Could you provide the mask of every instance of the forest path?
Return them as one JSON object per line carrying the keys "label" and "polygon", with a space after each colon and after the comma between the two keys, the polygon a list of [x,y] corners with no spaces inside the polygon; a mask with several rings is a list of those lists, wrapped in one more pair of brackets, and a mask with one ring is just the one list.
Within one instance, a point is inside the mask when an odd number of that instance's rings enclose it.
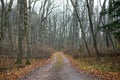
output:
{"label": "forest path", "polygon": [[82,73],[84,72],[79,72],[71,66],[71,65],[69,61],[64,55],[62,52],[56,52],[54,56],[54,57],[53,61],[46,65],[42,67],[40,67],[29,73],[30,74],[25,76],[21,79],[19,80],[101,80],[99,79],[94,77],[94,76],[87,74]]}

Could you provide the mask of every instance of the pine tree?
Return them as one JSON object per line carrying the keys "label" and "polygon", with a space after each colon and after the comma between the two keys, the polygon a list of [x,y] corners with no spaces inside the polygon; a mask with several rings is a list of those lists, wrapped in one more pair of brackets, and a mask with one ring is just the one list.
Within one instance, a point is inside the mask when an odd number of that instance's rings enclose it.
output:
{"label": "pine tree", "polygon": [[103,15],[107,14],[111,16],[113,20],[112,22],[104,26],[103,27],[103,28],[108,30],[108,31],[112,32],[114,36],[120,44],[120,1],[118,0],[116,1],[111,1],[113,2],[109,3],[109,7],[107,13],[103,14]]}

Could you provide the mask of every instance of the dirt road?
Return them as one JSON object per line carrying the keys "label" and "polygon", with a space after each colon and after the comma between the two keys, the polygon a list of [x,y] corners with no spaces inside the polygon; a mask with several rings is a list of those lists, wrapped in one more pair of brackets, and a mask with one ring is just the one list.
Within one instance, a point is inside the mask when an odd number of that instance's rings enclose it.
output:
{"label": "dirt road", "polygon": [[25,76],[21,79],[18,80],[102,80],[97,78],[96,78],[93,76],[89,74],[85,74],[81,72],[79,72],[71,66],[69,60],[61,53],[63,52],[56,52],[54,56],[54,58],[52,62],[42,67],[40,67],[29,73],[30,74]]}

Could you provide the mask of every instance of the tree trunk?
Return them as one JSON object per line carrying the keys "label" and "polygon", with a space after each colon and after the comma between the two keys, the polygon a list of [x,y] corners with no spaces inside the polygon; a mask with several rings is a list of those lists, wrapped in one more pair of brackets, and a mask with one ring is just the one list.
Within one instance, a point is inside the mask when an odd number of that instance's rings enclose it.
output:
{"label": "tree trunk", "polygon": [[87,4],[88,12],[90,24],[91,32],[93,40],[95,51],[98,58],[99,56],[99,52],[98,51],[97,44],[94,33],[92,20],[91,13],[89,5],[88,0],[86,0]]}
{"label": "tree trunk", "polygon": [[88,47],[85,35],[82,25],[81,21],[78,14],[77,10],[72,0],[71,1],[71,2],[75,10],[76,14],[78,20],[80,25],[81,31],[82,32],[85,45],[89,56],[90,56],[90,52]]}
{"label": "tree trunk", "polygon": [[2,6],[2,12],[1,10],[2,14],[1,17],[1,21],[0,34],[0,55],[3,53],[2,48],[2,43],[4,36],[3,30],[4,26],[5,16],[5,9],[4,0],[1,0]]}
{"label": "tree trunk", "polygon": [[22,57],[23,53],[22,46],[23,34],[24,20],[24,0],[18,0],[18,4],[19,14],[19,26],[18,39],[18,52],[16,64],[22,64]]}
{"label": "tree trunk", "polygon": [[29,65],[30,63],[29,59],[30,57],[30,51],[29,38],[29,31],[30,25],[31,13],[31,2],[30,4],[31,0],[29,0],[29,25],[27,22],[28,21],[27,16],[28,18],[27,13],[27,1],[25,0],[25,6],[26,4],[25,9],[25,18],[26,16],[25,20],[26,18],[25,22],[26,21],[25,27],[27,27],[26,30],[27,28],[26,33],[26,39],[27,49],[27,53],[26,64]]}

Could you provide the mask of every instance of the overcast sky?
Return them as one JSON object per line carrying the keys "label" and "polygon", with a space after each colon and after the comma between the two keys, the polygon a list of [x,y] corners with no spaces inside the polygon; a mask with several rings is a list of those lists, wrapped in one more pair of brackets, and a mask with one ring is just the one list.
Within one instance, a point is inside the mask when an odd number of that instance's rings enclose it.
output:
{"label": "overcast sky", "polygon": [[[55,5],[62,4],[57,8],[59,9],[63,7],[63,2],[65,5],[67,0],[52,0],[56,2],[54,2]],[[101,1],[101,3],[102,5],[104,0],[98,0],[94,0],[94,7],[98,6],[100,10],[100,5],[99,1]],[[35,7],[35,11],[39,12],[40,5],[40,1],[42,0],[38,1],[37,2]],[[16,1],[18,0],[14,0],[14,5],[16,5]],[[3,0],[9,2],[11,0]],[[70,1],[71,0],[69,0],[69,1]],[[107,0],[107,1],[108,1],[109,0]],[[72,6],[71,5],[71,7],[72,7]]]}
{"label": "overcast sky", "polygon": [[[67,0],[54,0],[56,5],[61,4],[59,7],[60,8],[64,7],[63,6],[63,1],[65,5]],[[104,0],[98,0],[94,0],[94,7],[98,6],[100,10],[100,5],[99,1],[101,1],[101,3],[102,5]],[[36,4],[35,9],[37,11],[39,11],[40,3],[40,2],[39,0]],[[70,1],[71,0],[69,0],[69,1]],[[71,6],[72,8],[72,5]]]}

